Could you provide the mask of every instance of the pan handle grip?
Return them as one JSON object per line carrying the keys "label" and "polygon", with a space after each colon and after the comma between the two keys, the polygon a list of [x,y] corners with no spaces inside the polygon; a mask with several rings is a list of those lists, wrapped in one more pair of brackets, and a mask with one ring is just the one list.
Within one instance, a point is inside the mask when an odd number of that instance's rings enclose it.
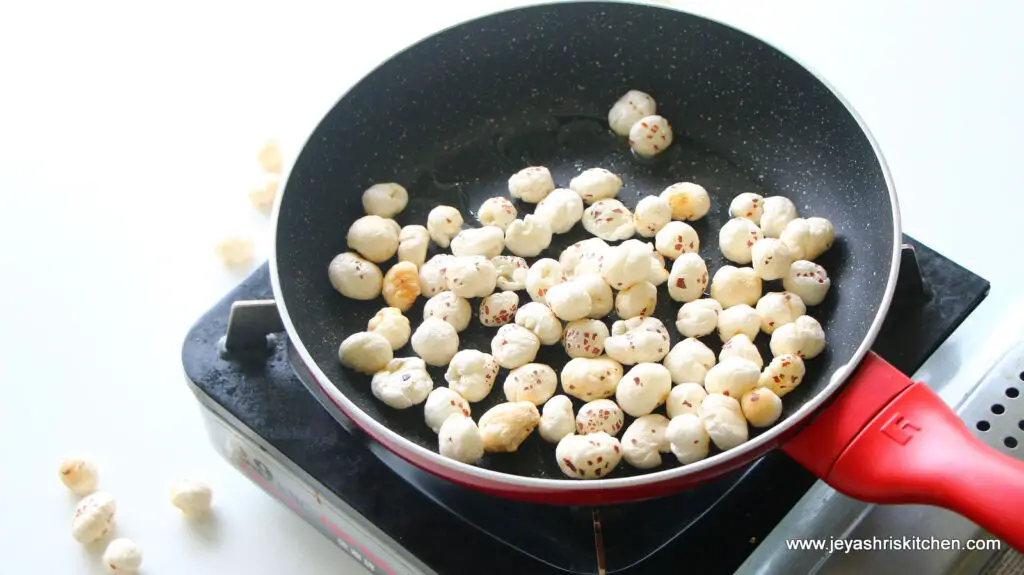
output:
{"label": "pan handle grip", "polygon": [[[809,442],[803,438],[811,432],[825,430],[837,406],[831,406],[783,449],[838,491],[864,501],[887,504],[923,504],[943,507],[966,517],[1019,551],[1024,551],[1024,463],[990,447],[974,436],[961,420],[932,390],[922,383],[909,383],[901,392],[881,401],[880,408],[841,450],[829,453],[812,448],[821,445],[821,437]],[[856,392],[856,388],[871,388],[877,381],[862,377],[863,369],[842,393]]]}

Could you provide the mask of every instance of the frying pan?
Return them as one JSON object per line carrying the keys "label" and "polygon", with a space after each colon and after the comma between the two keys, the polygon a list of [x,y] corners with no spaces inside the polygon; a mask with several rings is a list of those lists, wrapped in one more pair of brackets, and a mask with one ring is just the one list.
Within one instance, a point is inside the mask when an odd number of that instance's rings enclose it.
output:
{"label": "frying pan", "polygon": [[[290,339],[310,373],[345,416],[395,453],[423,469],[463,485],[503,497],[557,504],[608,504],[669,494],[748,463],[778,446],[842,492],[871,501],[937,504],[964,514],[1020,549],[1024,543],[1024,465],[981,444],[925,385],[912,382],[869,351],[894,293],[901,235],[896,194],[878,147],[849,105],[819,77],[768,44],[722,24],[673,9],[616,2],[573,2],[533,6],[494,14],[447,29],[397,54],[359,82],[324,116],[296,160],[275,209],[275,238],[271,269],[277,305]],[[478,467],[447,460],[436,453],[436,437],[423,421],[422,407],[395,411],[372,397],[368,377],[342,368],[337,359],[338,343],[365,325],[384,302],[347,300],[331,288],[326,271],[331,258],[346,249],[346,229],[362,213],[361,192],[374,182],[399,181],[411,192],[408,207],[396,217],[400,224],[424,224],[429,210],[440,203],[457,206],[471,227],[478,207],[490,196],[507,196],[507,177],[527,165],[547,165],[560,187],[586,167],[604,167],[623,177],[621,200],[629,206],[677,181],[697,181],[711,193],[713,210],[694,225],[702,240],[701,253],[712,272],[726,263],[717,249],[717,231],[728,218],[729,199],[742,192],[790,197],[802,214],[828,217],[838,230],[835,244],[819,261],[832,277],[831,293],[822,305],[809,309],[827,332],[827,351],[808,362],[804,382],[785,398],[781,421],[737,448],[682,467],[669,454],[660,468],[641,472],[623,463],[606,479],[583,481],[565,479],[554,460],[554,447],[533,434],[514,454],[488,454]],[[633,157],[625,140],[610,133],[605,118],[612,102],[634,87],[652,94],[675,130],[675,144],[653,161]],[[460,336],[460,348],[487,351],[495,330],[474,322]],[[580,225],[554,238],[548,256],[587,236]],[[568,358],[558,345],[542,347],[537,359],[559,370]],[[671,328],[678,306],[662,291],[655,315]],[[475,417],[504,399],[500,388],[472,407]],[[422,297],[408,313],[415,326],[422,319]],[[766,358],[771,356],[763,333],[756,342]],[[721,344],[714,335],[702,339],[717,352]],[[431,368],[435,382],[443,382],[444,368]],[[777,282],[767,282],[765,292],[782,290]],[[532,212],[533,205],[519,203],[520,214]],[[415,355],[408,346],[395,357]]]}

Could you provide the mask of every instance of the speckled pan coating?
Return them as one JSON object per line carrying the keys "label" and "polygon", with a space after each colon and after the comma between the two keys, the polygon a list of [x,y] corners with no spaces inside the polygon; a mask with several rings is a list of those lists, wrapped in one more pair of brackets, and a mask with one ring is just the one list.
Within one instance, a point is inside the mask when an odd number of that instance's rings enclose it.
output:
{"label": "speckled pan coating", "polygon": [[[450,28],[400,53],[365,78],[338,102],[316,129],[294,165],[278,212],[276,250],[281,294],[300,341],[336,387],[368,415],[421,446],[436,450],[436,436],[423,424],[422,409],[393,410],[372,398],[368,377],[341,369],[335,352],[341,340],[364,327],[383,301],[360,302],[341,297],[327,281],[327,263],[345,248],[346,228],[361,214],[360,193],[373,182],[396,181],[409,188],[410,204],[397,218],[400,224],[424,224],[428,210],[441,203],[458,206],[470,224],[476,209],[490,196],[507,194],[507,177],[528,164],[548,166],[561,187],[585,167],[602,166],[620,175],[625,183],[620,197],[631,209],[641,196],[657,193],[675,181],[694,181],[708,188],[713,204],[709,215],[694,225],[703,240],[702,253],[712,274],[725,263],[717,247],[717,231],[727,218],[729,199],[742,192],[788,196],[803,214],[828,217],[837,227],[837,243],[819,260],[832,278],[832,290],[824,305],[811,309],[830,337],[826,353],[810,362],[804,384],[785,398],[784,418],[825,387],[835,368],[848,362],[866,335],[884,296],[893,253],[893,213],[883,171],[868,139],[842,103],[812,75],[783,54],[741,32],[695,16],[656,6],[586,2],[532,7],[495,15]],[[677,143],[653,161],[638,161],[606,125],[607,110],[620,95],[632,87],[652,93],[660,113],[672,121]],[[488,455],[481,464],[488,469],[521,475],[562,479],[550,446],[534,435],[513,455]],[[462,347],[487,351],[495,329],[474,322],[460,335]],[[567,360],[561,346],[545,346],[537,359],[559,369]],[[656,315],[671,326],[679,306],[662,291]],[[586,236],[579,224],[568,234],[555,236],[551,254]],[[500,385],[508,370],[502,370],[492,397],[473,407],[477,415],[501,400]],[[422,319],[423,298],[407,313],[417,325]],[[621,464],[613,478],[640,473]],[[767,337],[762,333],[756,343],[768,359]],[[438,386],[444,383],[443,369],[431,369]],[[720,344],[714,335],[704,339],[717,352]],[[532,212],[533,205],[518,203],[520,214]],[[782,289],[777,282],[766,282],[765,291]],[[414,355],[409,347],[396,352],[396,357]]]}

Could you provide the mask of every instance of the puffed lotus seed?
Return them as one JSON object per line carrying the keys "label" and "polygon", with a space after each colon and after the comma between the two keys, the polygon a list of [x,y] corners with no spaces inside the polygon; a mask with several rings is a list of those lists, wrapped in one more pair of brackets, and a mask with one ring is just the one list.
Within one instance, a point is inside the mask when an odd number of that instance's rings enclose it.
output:
{"label": "puffed lotus seed", "polygon": [[170,491],[171,503],[185,514],[192,516],[200,516],[210,511],[212,500],[212,490],[206,483],[195,479],[181,479],[172,485]]}
{"label": "puffed lotus seed", "polygon": [[81,500],[76,508],[72,521],[72,535],[79,543],[88,544],[98,540],[108,535],[114,527],[115,516],[117,508],[115,499],[110,493],[98,491]]}
{"label": "puffed lotus seed", "polygon": [[103,562],[108,572],[122,574],[132,574],[138,572],[142,562],[142,554],[141,550],[135,542],[129,539],[123,538],[113,540],[109,543],[103,555]]}
{"label": "puffed lotus seed", "polygon": [[78,458],[68,459],[61,462],[59,470],[60,478],[64,485],[75,494],[81,496],[87,495],[95,491],[98,485],[98,470],[95,462],[88,459]]}

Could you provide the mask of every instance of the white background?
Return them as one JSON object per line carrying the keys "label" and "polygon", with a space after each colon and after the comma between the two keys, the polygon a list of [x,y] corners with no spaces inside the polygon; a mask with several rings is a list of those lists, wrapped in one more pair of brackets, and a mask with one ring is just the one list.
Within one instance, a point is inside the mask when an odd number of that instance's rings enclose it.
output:
{"label": "white background", "polygon": [[[222,462],[208,445],[193,398],[183,380],[178,351],[186,330],[201,313],[246,274],[225,271],[212,254],[213,243],[234,231],[257,237],[259,257],[265,256],[270,233],[267,219],[249,206],[245,193],[259,172],[253,155],[266,137],[279,137],[289,156],[343,91],[390,54],[434,30],[508,2],[260,2],[36,2],[6,4],[0,17],[0,143],[2,344],[0,351],[0,539],[6,573],[101,573],[95,552],[79,547],[68,533],[74,501],[56,478],[60,458],[86,452],[101,462],[102,485],[119,499],[119,535],[133,538],[144,548],[146,573],[338,574],[357,569],[342,552]],[[1014,0],[968,3],[869,1],[836,3],[739,1],[679,3],[763,37],[822,73],[849,98],[871,127],[890,163],[900,195],[905,230],[993,281],[992,296],[947,347],[930,375],[942,379],[944,369],[976,355],[970,344],[1005,310],[1024,279],[1020,262],[1023,113],[1020,104],[1022,38],[1018,31],[1024,12]],[[207,479],[215,487],[215,520],[197,528],[184,522],[166,500],[169,482],[188,473]]]}

